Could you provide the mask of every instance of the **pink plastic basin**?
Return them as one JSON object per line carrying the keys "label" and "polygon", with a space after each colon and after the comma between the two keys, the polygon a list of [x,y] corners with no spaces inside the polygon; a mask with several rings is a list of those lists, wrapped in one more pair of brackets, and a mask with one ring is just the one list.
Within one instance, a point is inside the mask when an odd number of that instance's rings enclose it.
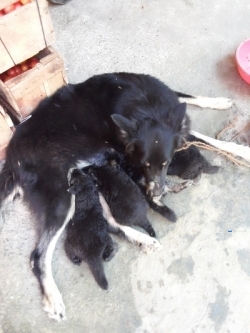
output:
{"label": "pink plastic basin", "polygon": [[236,57],[237,67],[240,75],[246,82],[250,84],[250,39],[243,41],[238,47],[236,51]]}

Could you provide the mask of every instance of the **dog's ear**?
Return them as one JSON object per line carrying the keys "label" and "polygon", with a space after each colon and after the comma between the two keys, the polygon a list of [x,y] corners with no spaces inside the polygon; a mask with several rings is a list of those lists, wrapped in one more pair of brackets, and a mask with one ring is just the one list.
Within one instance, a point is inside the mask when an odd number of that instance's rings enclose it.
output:
{"label": "dog's ear", "polygon": [[172,124],[175,125],[175,123],[178,127],[181,124],[185,116],[186,112],[186,103],[182,103],[178,105],[174,108],[172,115]]}
{"label": "dog's ear", "polygon": [[123,138],[130,138],[136,132],[137,128],[137,122],[134,120],[133,119],[131,120],[122,116],[118,114],[112,114],[111,117],[115,124],[120,128]]}

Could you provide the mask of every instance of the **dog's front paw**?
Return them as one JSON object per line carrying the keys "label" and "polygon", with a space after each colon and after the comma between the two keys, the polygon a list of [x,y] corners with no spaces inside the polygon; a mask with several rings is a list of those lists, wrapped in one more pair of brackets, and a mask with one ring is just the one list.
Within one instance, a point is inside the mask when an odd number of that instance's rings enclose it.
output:
{"label": "dog's front paw", "polygon": [[173,182],[168,180],[166,180],[164,191],[164,194],[169,192],[178,193],[189,186],[194,184],[194,181],[192,180],[188,180],[184,182],[180,183]]}
{"label": "dog's front paw", "polygon": [[43,307],[44,311],[48,314],[49,318],[59,321],[66,319],[65,310],[65,305],[64,305],[62,297],[59,291],[55,285],[54,287],[49,290],[45,291],[43,297]]}

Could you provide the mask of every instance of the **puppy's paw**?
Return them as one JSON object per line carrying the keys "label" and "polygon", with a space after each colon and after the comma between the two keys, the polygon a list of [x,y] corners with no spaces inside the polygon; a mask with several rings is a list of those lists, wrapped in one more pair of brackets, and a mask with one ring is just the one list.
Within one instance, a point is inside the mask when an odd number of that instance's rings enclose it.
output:
{"label": "puppy's paw", "polygon": [[83,262],[82,261],[79,257],[75,256],[73,256],[72,255],[71,260],[74,264],[79,265]]}
{"label": "puppy's paw", "polygon": [[59,291],[55,285],[52,289],[51,287],[50,290],[46,290],[44,293],[43,298],[43,307],[44,311],[48,314],[49,318],[53,319],[57,321],[65,320],[66,319],[65,310],[65,305],[64,305],[62,297]]}
{"label": "puppy's paw", "polygon": [[115,242],[113,242],[112,245],[108,245],[105,250],[103,254],[103,260],[107,262],[111,260],[115,255],[117,252],[119,248],[118,244]]}
{"label": "puppy's paw", "polygon": [[162,206],[158,206],[156,210],[155,208],[155,211],[171,222],[175,222],[177,221],[177,217],[174,211],[169,208],[163,204]]}
{"label": "puppy's paw", "polygon": [[151,225],[149,226],[148,226],[147,230],[148,234],[152,237],[156,237],[156,235],[155,231]]}
{"label": "puppy's paw", "polygon": [[171,222],[175,222],[177,221],[177,217],[174,211],[173,211],[166,206],[163,206],[165,207],[161,207],[163,208],[162,213],[159,213]]}
{"label": "puppy's paw", "polygon": [[149,206],[156,212],[161,215],[168,220],[172,222],[176,222],[177,221],[177,217],[173,210],[172,210],[166,206],[163,202],[161,202],[159,198],[162,198],[160,197],[153,197],[152,200],[148,200]]}

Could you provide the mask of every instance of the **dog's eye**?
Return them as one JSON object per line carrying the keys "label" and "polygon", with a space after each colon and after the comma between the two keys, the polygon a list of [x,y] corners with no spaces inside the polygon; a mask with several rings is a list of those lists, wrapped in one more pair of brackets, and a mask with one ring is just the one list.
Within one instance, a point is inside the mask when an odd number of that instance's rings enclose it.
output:
{"label": "dog's eye", "polygon": [[145,163],[145,167],[149,169],[150,167],[150,163],[146,162]]}

